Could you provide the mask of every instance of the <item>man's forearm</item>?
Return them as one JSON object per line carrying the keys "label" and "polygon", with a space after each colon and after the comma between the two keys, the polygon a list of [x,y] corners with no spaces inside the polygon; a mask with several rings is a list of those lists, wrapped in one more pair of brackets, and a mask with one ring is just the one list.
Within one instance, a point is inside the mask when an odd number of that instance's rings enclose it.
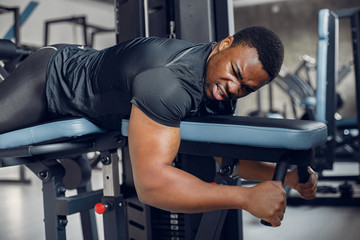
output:
{"label": "man's forearm", "polygon": [[270,180],[272,179],[275,168],[275,164],[271,163],[252,161],[244,160],[240,160],[240,166],[238,172],[238,176],[244,179],[251,180],[263,181]]}
{"label": "man's forearm", "polygon": [[[156,179],[153,179],[152,183],[148,185],[140,184],[136,184],[137,190],[139,195],[145,203],[169,211],[188,213],[196,213],[222,209],[244,209],[248,196],[249,188],[236,186],[216,185],[205,182],[188,173],[174,167],[167,165],[169,166],[164,166],[156,172],[147,174],[152,175],[156,175]],[[140,180],[143,184],[144,180]]]}
{"label": "man's forearm", "polygon": [[[256,161],[240,160],[240,166],[238,172],[239,177],[249,180],[263,181],[272,180],[273,175],[275,170],[275,163],[259,162]],[[292,182],[297,181],[297,179],[293,179],[296,177],[292,177],[293,181],[290,181],[289,176],[289,170],[288,173],[285,178],[284,184],[290,186],[290,187],[294,187]],[[295,174],[290,174],[293,175]]]}

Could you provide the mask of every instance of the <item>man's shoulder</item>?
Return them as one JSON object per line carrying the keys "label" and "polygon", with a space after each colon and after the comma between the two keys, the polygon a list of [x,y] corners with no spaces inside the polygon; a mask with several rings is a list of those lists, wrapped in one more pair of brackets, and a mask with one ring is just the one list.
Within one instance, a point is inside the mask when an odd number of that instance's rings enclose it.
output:
{"label": "man's shoulder", "polygon": [[167,51],[171,50],[172,48],[175,49],[187,47],[195,45],[195,43],[194,43],[179,39],[174,39],[159,37],[139,37],[134,39],[119,43],[113,47],[128,49],[140,47],[140,48],[145,47],[160,47],[162,50]]}

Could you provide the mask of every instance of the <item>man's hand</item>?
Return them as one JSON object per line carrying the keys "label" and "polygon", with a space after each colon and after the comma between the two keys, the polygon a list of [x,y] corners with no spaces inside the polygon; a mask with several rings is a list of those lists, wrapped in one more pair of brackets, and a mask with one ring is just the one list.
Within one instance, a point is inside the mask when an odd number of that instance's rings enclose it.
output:
{"label": "man's hand", "polygon": [[282,219],[283,219],[286,207],[286,193],[280,181],[265,181],[249,189],[248,202],[244,209],[252,214],[257,217],[271,223],[273,227],[280,226]]}
{"label": "man's hand", "polygon": [[298,191],[303,199],[314,199],[316,196],[317,186],[318,176],[315,171],[313,171],[309,166],[308,171],[310,176],[309,177],[308,181],[305,183],[299,183],[298,172],[297,168],[289,172],[288,173],[285,180],[285,185],[286,185]]}

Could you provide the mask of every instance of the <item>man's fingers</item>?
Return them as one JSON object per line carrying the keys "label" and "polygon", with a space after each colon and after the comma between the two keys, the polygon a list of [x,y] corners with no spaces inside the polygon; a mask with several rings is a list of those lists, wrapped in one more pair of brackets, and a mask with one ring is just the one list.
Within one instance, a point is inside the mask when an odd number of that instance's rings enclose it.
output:
{"label": "man's fingers", "polygon": [[267,221],[270,223],[271,223],[273,227],[277,227],[281,225],[281,220],[284,218],[282,217],[275,216]]}

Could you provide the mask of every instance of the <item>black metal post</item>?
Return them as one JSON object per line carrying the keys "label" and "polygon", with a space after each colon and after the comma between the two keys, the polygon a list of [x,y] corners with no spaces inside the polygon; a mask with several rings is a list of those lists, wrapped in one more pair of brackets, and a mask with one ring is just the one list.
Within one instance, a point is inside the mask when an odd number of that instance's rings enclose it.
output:
{"label": "black metal post", "polygon": [[[196,240],[208,239],[209,240],[215,240],[220,239],[221,234],[226,217],[229,211],[225,209],[221,210],[204,213],[202,219],[200,223],[196,237]],[[222,157],[222,163],[220,169],[215,178],[215,184],[233,185],[237,185],[238,179],[237,172],[239,164],[239,160],[227,157]],[[241,240],[243,238],[242,231],[238,232],[238,228],[232,229],[233,235],[237,235],[236,238]]]}
{"label": "black metal post", "polygon": [[119,171],[118,167],[119,161],[119,157],[116,151],[107,156],[102,159],[103,167],[103,185],[104,185],[102,202],[107,208],[103,215],[104,235],[106,240],[123,240],[127,239],[127,225],[125,211],[125,206],[123,196],[120,192],[119,175]]}
{"label": "black metal post", "polygon": [[336,124],[334,116],[336,111],[336,93],[335,89],[338,76],[337,74],[338,58],[338,21],[337,16],[333,12],[329,11],[329,19],[328,17],[329,24],[328,26],[329,36],[327,63],[327,70],[326,77],[327,75],[326,106],[326,122],[328,129],[328,138],[326,150],[326,166],[323,167],[326,169],[331,169],[334,161],[335,156],[334,152],[335,148],[335,140]]}
{"label": "black metal post", "polygon": [[[360,129],[360,68],[359,63],[360,65],[360,8],[355,14],[351,16],[351,28],[353,47],[353,56],[355,73],[356,91],[357,114],[357,128]],[[360,136],[357,137],[360,139]]]}

